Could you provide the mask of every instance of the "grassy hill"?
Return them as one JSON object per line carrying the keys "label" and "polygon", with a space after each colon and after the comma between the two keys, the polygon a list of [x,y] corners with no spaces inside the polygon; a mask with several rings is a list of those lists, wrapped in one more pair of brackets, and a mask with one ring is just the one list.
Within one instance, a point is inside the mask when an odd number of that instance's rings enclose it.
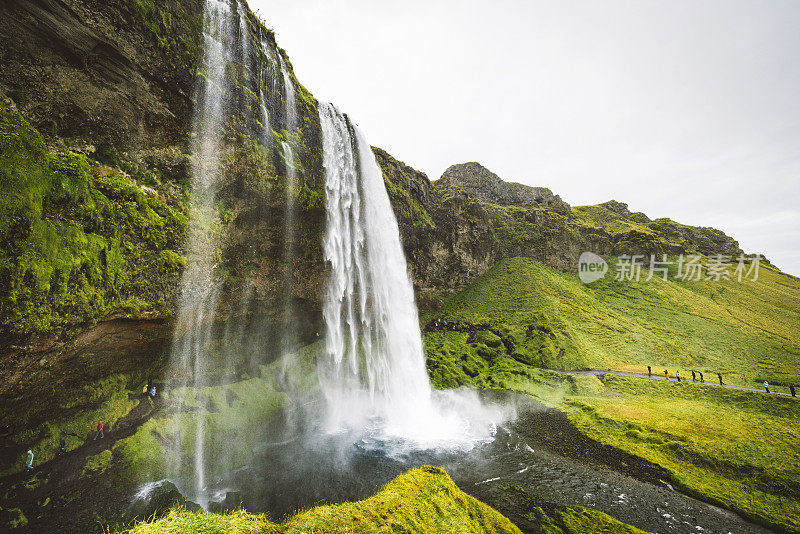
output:
{"label": "grassy hill", "polygon": [[[613,270],[602,280],[585,286],[576,275],[558,272],[528,258],[505,259],[466,289],[445,299],[440,310],[422,313],[430,377],[437,387],[469,386],[516,389],[565,411],[574,425],[589,437],[658,464],[671,473],[671,483],[689,493],[731,509],[759,523],[787,531],[800,531],[800,496],[793,481],[800,479],[800,402],[790,398],[705,385],[607,375],[601,380],[594,376],[569,376],[552,370],[610,369],[643,373],[650,364],[655,373],[700,370],[712,384],[720,371],[726,382],[758,387],[766,379],[774,391],[788,391],[784,386],[800,382],[800,280],[762,264],[758,280],[686,282],[648,278],[646,269],[640,282],[613,282]],[[463,331],[443,329],[437,325],[445,320]]]}
{"label": "grassy hill", "polygon": [[[655,372],[681,370],[685,376],[692,370],[703,371],[708,381],[721,371],[726,382],[758,387],[765,379],[776,386],[800,383],[800,280],[761,264],[758,280],[700,281],[665,281],[655,276],[647,282],[648,270],[643,268],[641,282],[613,281],[613,262],[606,278],[586,286],[574,275],[556,271],[528,258],[505,259],[467,288],[445,300],[440,310],[422,313],[424,324],[438,319],[472,324],[491,323],[491,327],[472,334],[448,331],[428,332],[425,337],[432,380],[440,386],[466,384],[485,385],[494,366],[523,364],[556,369],[609,369],[644,373],[650,364]],[[462,365],[451,365],[457,353]]]}

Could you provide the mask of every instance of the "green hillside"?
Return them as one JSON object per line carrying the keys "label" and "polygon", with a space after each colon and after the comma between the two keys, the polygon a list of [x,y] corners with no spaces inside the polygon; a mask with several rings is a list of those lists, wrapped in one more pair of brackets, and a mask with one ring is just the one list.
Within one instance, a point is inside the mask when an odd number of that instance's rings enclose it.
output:
{"label": "green hillside", "polygon": [[[708,381],[716,379],[715,373],[722,372],[725,382],[758,386],[765,380],[781,386],[800,382],[800,280],[761,264],[758,280],[700,281],[664,281],[656,276],[646,282],[648,271],[643,268],[641,281],[614,281],[614,261],[606,278],[586,286],[574,275],[556,271],[528,258],[512,258],[502,261],[473,284],[445,300],[441,309],[422,314],[424,324],[438,319],[473,324],[491,322],[491,331],[484,329],[472,334],[448,331],[428,332],[425,337],[431,375],[439,385],[483,384],[494,366],[522,364],[555,369],[594,369],[645,372],[648,364],[657,372],[681,370],[686,376],[692,370],[703,371]],[[461,367],[450,366],[456,352],[464,363]]]}
{"label": "green hillside", "polygon": [[[530,259],[515,258],[503,261],[464,290],[445,299],[440,310],[422,313],[429,373],[436,387],[470,386],[514,389],[527,393],[567,413],[571,422],[588,437],[658,464],[671,474],[670,483],[686,492],[730,509],[756,522],[787,531],[800,531],[800,497],[794,483],[800,476],[800,402],[788,397],[716,387],[716,372],[722,372],[725,382],[758,387],[766,379],[773,391],[789,391],[787,385],[800,383],[800,280],[762,265],[757,281],[690,282],[647,280],[646,269],[640,282],[613,282],[613,267],[605,279],[585,286],[574,274],[563,274]],[[562,371],[589,369],[644,372],[651,364],[655,373],[681,371],[685,378],[694,369],[705,373],[707,385],[609,375],[601,377],[566,374]],[[456,330],[441,326],[443,320],[455,324]]]}

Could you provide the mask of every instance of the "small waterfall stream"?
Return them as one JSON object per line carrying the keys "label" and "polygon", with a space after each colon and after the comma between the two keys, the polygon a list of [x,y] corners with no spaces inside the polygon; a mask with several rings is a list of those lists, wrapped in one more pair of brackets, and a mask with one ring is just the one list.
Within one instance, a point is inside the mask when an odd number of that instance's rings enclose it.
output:
{"label": "small waterfall stream", "polygon": [[[231,5],[223,0],[205,0],[206,19],[203,35],[204,53],[202,67],[205,74],[203,81],[197,89],[197,100],[194,117],[192,151],[192,178],[190,202],[190,222],[187,241],[186,268],[183,275],[171,360],[174,374],[183,386],[196,387],[207,371],[208,362],[205,354],[211,339],[212,325],[221,286],[215,278],[219,219],[215,204],[221,178],[221,142],[229,107],[225,97],[229,82],[225,66],[232,60],[232,49],[226,42],[235,31],[235,23]],[[197,417],[193,441],[194,449],[193,490],[200,494],[205,485],[204,417]],[[177,477],[181,469],[182,436],[176,436],[177,442],[168,455],[168,469],[172,477]]]}
{"label": "small waterfall stream", "polygon": [[284,226],[284,244],[283,257],[284,269],[283,282],[284,290],[283,315],[284,319],[281,332],[281,355],[285,358],[296,346],[298,337],[297,332],[296,317],[292,299],[292,287],[294,272],[295,249],[297,240],[294,234],[297,208],[296,204],[297,192],[297,171],[293,148],[294,141],[297,134],[297,106],[295,88],[282,53],[278,52],[279,66],[282,74],[284,94],[284,129],[287,140],[281,143],[283,160],[286,171]]}

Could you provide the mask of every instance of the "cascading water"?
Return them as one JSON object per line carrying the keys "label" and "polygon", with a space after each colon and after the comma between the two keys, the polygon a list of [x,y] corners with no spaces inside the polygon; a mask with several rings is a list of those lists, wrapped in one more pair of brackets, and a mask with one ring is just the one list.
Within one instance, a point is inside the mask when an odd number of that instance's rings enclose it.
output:
{"label": "cascading water", "polygon": [[[190,221],[186,246],[186,268],[183,274],[173,346],[171,351],[172,373],[180,386],[177,399],[181,406],[186,405],[189,386],[196,391],[220,365],[210,354],[214,319],[219,299],[221,284],[216,275],[218,255],[220,220],[216,205],[218,192],[221,185],[223,140],[230,107],[228,96],[235,83],[227,69],[235,61],[246,63],[249,53],[249,40],[246,36],[247,26],[242,20],[246,9],[241,2],[232,4],[224,0],[206,0],[203,37],[202,82],[197,88],[197,98],[193,122],[193,137],[191,146],[192,178],[190,201]],[[201,502],[206,483],[205,416],[199,413],[195,418],[192,436],[176,434],[174,446],[168,452],[167,465],[170,477],[177,480]],[[193,466],[188,471],[181,458],[188,449],[192,451]],[[236,35],[238,18],[239,37],[231,43],[231,37]],[[227,372],[227,361],[222,366]]]}
{"label": "cascading water", "polygon": [[[204,506],[221,478],[241,467],[255,448],[249,438],[221,433],[219,403],[238,398],[228,390],[206,388],[235,383],[245,374],[239,372],[250,357],[247,373],[265,373],[266,354],[279,352],[285,377],[288,363],[296,357],[298,322],[292,301],[298,225],[296,209],[300,157],[304,148],[294,81],[282,53],[257,29],[253,40],[242,0],[206,0],[201,73],[198,81],[192,144],[192,185],[186,262],[171,357],[173,381],[175,440],[167,458],[168,475],[185,495]],[[317,375],[326,406],[325,429],[338,435],[336,442],[353,444],[351,437],[376,443],[402,443],[406,450],[470,445],[492,433],[488,418],[466,418],[466,405],[475,410],[474,397],[432,392],[426,371],[413,290],[408,276],[398,228],[377,162],[364,136],[332,105],[319,103],[326,187],[327,227],[323,245],[330,272],[323,309],[325,357],[318,360]],[[266,168],[283,172],[286,187],[281,266],[265,262],[272,275],[282,273],[283,312],[282,329],[276,331],[268,318],[254,326],[248,321],[263,304],[264,281],[244,279],[240,285],[227,284],[222,294],[224,276],[217,276],[217,267],[223,260],[229,236],[235,242],[237,227],[222,237],[223,222],[217,210],[227,202],[247,207],[236,195],[240,181],[225,181],[225,195],[219,195],[236,147],[226,145],[230,127],[244,127],[271,157]],[[299,408],[285,418],[286,429],[297,437],[309,428],[316,430],[321,420]],[[246,221],[268,230],[278,222],[271,203],[261,203],[247,213]],[[279,381],[293,400],[317,394],[314,385],[294,392],[291,380]],[[254,409],[243,425],[261,425],[273,412],[266,401],[263,414]],[[274,174],[258,185],[270,200]],[[267,376],[262,391],[269,395],[275,385]],[[222,329],[216,316],[218,307],[227,319]],[[304,405],[318,406],[313,399]]]}
{"label": "cascading water", "polygon": [[459,405],[470,401],[451,395],[433,395],[427,374],[416,305],[396,222],[380,170],[370,146],[361,132],[331,104],[320,103],[319,111],[322,130],[327,202],[327,227],[323,242],[325,258],[331,268],[323,312],[326,328],[325,357],[318,366],[320,382],[327,404],[327,425],[330,432],[365,429],[378,441],[399,440],[418,448],[465,445],[493,431],[488,420],[471,421]]}
{"label": "cascading water", "polygon": [[297,108],[294,84],[282,54],[278,51],[279,66],[282,74],[284,91],[284,111],[286,140],[281,143],[282,152],[285,168],[286,183],[284,223],[284,249],[283,253],[284,269],[284,293],[283,312],[284,320],[281,335],[282,355],[286,361],[289,351],[295,348],[297,341],[295,318],[292,299],[293,265],[295,254],[295,240],[294,232],[296,217],[297,172],[293,149],[293,141],[297,133]]}

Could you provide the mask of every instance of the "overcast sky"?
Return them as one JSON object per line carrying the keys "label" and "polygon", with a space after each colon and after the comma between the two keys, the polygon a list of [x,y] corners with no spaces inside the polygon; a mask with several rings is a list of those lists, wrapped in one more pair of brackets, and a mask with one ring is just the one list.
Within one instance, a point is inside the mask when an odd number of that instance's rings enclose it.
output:
{"label": "overcast sky", "polygon": [[800,276],[800,3],[796,1],[531,1],[407,0],[400,2],[365,0],[250,0],[251,6],[276,33],[279,45],[288,51],[299,80],[319,99],[332,101],[360,125],[371,142],[436,180],[450,164],[477,160],[505,180],[548,187],[572,205],[595,204],[614,198],[651,217],[669,217],[683,223],[720,228],[739,241],[744,251],[763,253],[783,270]]}

